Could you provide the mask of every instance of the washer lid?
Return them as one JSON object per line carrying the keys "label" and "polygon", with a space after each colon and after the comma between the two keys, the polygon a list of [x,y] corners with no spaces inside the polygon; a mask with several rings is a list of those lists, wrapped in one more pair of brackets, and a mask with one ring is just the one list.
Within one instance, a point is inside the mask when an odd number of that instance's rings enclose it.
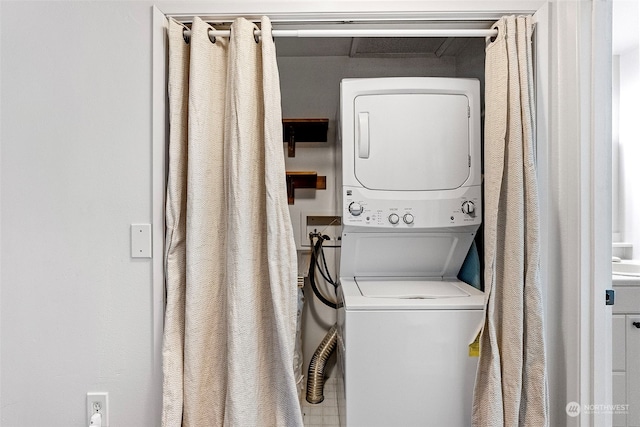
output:
{"label": "washer lid", "polygon": [[[340,280],[340,285],[338,289],[338,307],[352,313],[360,311],[413,310],[421,311],[426,310],[482,310],[485,305],[485,297],[484,293],[456,279],[445,279],[441,281],[432,277],[407,277],[381,278],[368,276],[350,277],[342,276]],[[416,282],[418,287],[427,282],[431,283],[436,282],[435,286],[443,291],[442,296],[452,292],[450,287],[447,291],[447,285],[465,293],[461,296],[455,297],[433,297],[434,292],[423,292],[422,297],[416,298],[394,296],[393,286],[399,282]],[[368,287],[366,283],[377,282],[383,282],[392,288],[388,290],[389,296],[382,296],[379,292],[378,297],[364,296],[360,286],[364,281],[365,292]],[[424,297],[430,294],[431,298]],[[430,284],[424,287],[429,288]]]}
{"label": "washer lid", "polygon": [[356,278],[355,279],[362,296],[372,298],[392,298],[415,299],[430,299],[451,298],[468,297],[471,295],[459,287],[454,282],[448,281],[424,279],[394,279]]}

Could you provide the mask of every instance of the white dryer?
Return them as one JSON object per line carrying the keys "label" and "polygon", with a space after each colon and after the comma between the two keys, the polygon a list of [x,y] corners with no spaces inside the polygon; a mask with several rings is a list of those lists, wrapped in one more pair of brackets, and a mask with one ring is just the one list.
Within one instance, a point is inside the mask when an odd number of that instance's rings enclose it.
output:
{"label": "white dryer", "polygon": [[455,279],[481,222],[480,131],[479,85],[478,80],[439,78],[344,79],[341,84],[340,148],[337,174],[343,222],[338,313],[339,414],[341,426],[470,426],[471,402],[477,359],[469,347],[479,332],[483,319],[484,293]]}

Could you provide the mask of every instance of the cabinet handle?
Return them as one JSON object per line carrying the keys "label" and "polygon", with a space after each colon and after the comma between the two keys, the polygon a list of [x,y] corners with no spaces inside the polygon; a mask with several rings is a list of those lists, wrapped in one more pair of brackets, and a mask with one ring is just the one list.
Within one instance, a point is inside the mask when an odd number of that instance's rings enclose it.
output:
{"label": "cabinet handle", "polygon": [[640,322],[632,322],[632,325],[636,327],[636,328],[640,328]]}

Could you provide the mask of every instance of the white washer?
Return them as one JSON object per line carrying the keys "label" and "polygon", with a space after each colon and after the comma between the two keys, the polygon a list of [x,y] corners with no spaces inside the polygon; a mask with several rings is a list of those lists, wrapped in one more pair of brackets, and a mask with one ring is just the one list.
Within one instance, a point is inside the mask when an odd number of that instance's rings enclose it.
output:
{"label": "white washer", "polygon": [[339,415],[341,425],[351,427],[398,426],[470,426],[471,403],[478,358],[469,350],[483,321],[484,293],[455,279],[481,222],[480,129],[479,84],[475,80],[436,78],[377,78],[373,79],[345,79],[341,85],[341,122],[336,176],[343,223],[338,310]]}
{"label": "white washer", "polygon": [[364,280],[342,278],[339,297],[340,307],[338,311],[339,339],[339,407],[341,425],[350,427],[399,426],[446,426],[450,427],[470,425],[472,395],[478,358],[470,354],[469,344],[473,342],[483,318],[484,293],[459,281],[399,280]]}

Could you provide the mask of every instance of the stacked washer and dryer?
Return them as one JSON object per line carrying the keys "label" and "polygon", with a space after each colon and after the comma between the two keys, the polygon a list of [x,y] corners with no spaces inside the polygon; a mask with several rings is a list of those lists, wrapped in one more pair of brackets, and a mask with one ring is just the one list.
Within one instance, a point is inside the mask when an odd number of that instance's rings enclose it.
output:
{"label": "stacked washer and dryer", "polygon": [[470,79],[440,78],[371,78],[342,80],[341,91],[337,181],[343,226],[338,295],[338,392],[340,425],[351,427],[394,426],[470,426],[472,396],[478,356],[469,350],[483,322],[484,293],[456,279],[481,222],[481,162],[479,81]]}

